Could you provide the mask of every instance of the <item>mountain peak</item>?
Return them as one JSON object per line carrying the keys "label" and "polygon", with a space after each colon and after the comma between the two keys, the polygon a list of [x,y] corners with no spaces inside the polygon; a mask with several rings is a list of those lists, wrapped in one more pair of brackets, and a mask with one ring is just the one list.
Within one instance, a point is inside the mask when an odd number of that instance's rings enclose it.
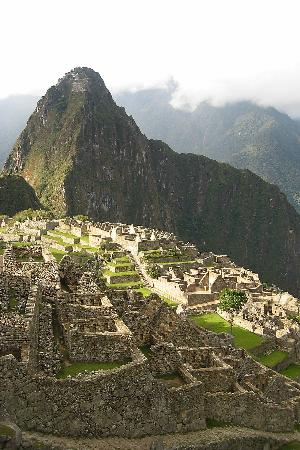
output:
{"label": "mountain peak", "polygon": [[59,89],[71,86],[71,92],[83,92],[90,91],[96,88],[102,88],[106,89],[105,84],[99,73],[95,72],[93,69],[86,67],[76,67],[71,70],[64,75],[64,77],[59,79],[55,87]]}
{"label": "mountain peak", "polygon": [[116,105],[99,74],[88,68],[75,68],[64,76],[57,85],[49,89],[28,122],[5,165],[6,172],[21,174],[35,190],[41,203],[58,214],[75,215],[84,214],[96,220],[104,221],[141,224],[148,227],[165,228],[186,240],[194,242],[203,250],[227,253],[239,263],[261,273],[268,282],[273,282],[293,293],[300,293],[300,283],[298,270],[300,259],[300,219],[279,190],[248,171],[242,171],[201,156],[190,154],[177,154],[160,141],[150,141],[139,130],[132,118],[128,117],[124,109]]}

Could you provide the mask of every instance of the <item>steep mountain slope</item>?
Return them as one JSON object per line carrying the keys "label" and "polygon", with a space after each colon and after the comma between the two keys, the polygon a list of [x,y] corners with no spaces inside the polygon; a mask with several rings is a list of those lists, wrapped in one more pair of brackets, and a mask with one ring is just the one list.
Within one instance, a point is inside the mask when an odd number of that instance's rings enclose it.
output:
{"label": "steep mountain slope", "polygon": [[29,208],[34,209],[40,209],[41,206],[32,187],[25,181],[22,177],[14,175],[0,176],[0,214],[12,216],[18,212]]}
{"label": "steep mountain slope", "polygon": [[5,165],[5,172],[21,174],[35,189],[41,201],[57,213],[76,214],[86,214],[95,219],[141,224],[170,230],[187,240],[193,241],[203,250],[227,253],[238,263],[260,272],[265,281],[274,282],[294,293],[300,293],[299,271],[300,261],[300,218],[277,187],[269,184],[247,170],[242,171],[201,156],[189,154],[177,154],[162,142],[149,140],[142,134],[132,118],[126,115],[124,108],[117,107],[99,74],[87,68],[77,68],[70,72],[39,101],[38,106],[18,140]]}
{"label": "steep mountain slope", "polygon": [[25,126],[30,115],[33,111],[39,98],[31,95],[16,95],[4,99],[0,99],[0,167],[3,165],[7,157],[19,134]]}
{"label": "steep mountain slope", "polygon": [[132,114],[143,132],[151,138],[162,139],[178,152],[191,152],[208,156],[219,161],[227,162],[239,168],[247,168],[271,183],[277,184],[288,197],[289,201],[300,211],[300,124],[273,108],[263,108],[249,102],[243,102],[225,105],[224,107],[214,107],[205,102],[200,104],[193,113],[174,109],[169,103],[172,95],[172,90],[152,89],[134,93],[124,92],[116,97],[118,104],[125,106],[128,113]]}

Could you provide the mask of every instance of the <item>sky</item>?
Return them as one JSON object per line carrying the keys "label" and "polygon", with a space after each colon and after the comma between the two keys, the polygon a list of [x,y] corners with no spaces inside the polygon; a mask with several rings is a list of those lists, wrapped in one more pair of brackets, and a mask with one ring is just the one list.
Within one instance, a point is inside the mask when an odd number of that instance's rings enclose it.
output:
{"label": "sky", "polygon": [[195,107],[198,102],[205,100],[217,106],[232,101],[251,100],[263,105],[272,105],[294,116],[300,116],[300,0],[81,0],[1,0],[0,5],[0,36],[1,42],[0,99],[14,94],[43,93],[68,71],[77,66],[88,66],[99,72],[110,90],[114,92],[127,89],[134,90],[157,86],[163,88],[171,77],[178,82],[178,86],[171,103],[176,107]]}

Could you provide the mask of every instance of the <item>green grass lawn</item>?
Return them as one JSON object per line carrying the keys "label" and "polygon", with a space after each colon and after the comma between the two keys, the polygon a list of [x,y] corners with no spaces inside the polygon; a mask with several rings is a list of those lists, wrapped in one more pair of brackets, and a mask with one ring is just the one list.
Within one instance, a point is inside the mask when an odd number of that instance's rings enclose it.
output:
{"label": "green grass lawn", "polygon": [[128,256],[123,256],[125,257],[119,257],[112,260],[111,263],[116,264],[125,263],[129,263],[131,262]]}
{"label": "green grass lawn", "polygon": [[129,262],[119,263],[110,262],[108,265],[109,267],[113,267],[124,268],[126,270],[133,270],[134,268],[134,264]]}
{"label": "green grass lawn", "polygon": [[287,377],[294,379],[298,377],[300,377],[300,365],[292,363],[286,368],[280,371],[281,374]]}
{"label": "green grass lawn", "polygon": [[160,262],[157,264],[162,265],[172,265],[189,264],[197,262],[194,260],[188,261],[190,260],[187,260],[179,261],[181,260],[177,261],[167,262]]}
{"label": "green grass lawn", "polygon": [[145,345],[139,348],[140,350],[143,354],[143,355],[147,357],[151,355],[151,353],[150,346]]}
{"label": "green grass lawn", "polygon": [[58,230],[50,230],[50,233],[53,233],[59,237],[60,236],[67,238],[74,239],[75,239],[79,237],[75,235],[67,232],[63,232]]}
{"label": "green grass lawn", "polygon": [[168,298],[161,295],[158,296],[162,299],[160,300],[162,300],[170,306],[173,307],[177,307],[179,304],[169,299]]}
{"label": "green grass lawn", "polygon": [[25,247],[31,246],[35,245],[31,242],[26,242],[22,241],[20,242],[13,242],[12,245],[14,247]]}
{"label": "green grass lawn", "polygon": [[55,248],[51,248],[49,249],[51,253],[55,258],[58,262],[62,260],[61,259],[68,253],[66,252],[61,250],[53,249]]}
{"label": "green grass lawn", "polygon": [[151,295],[152,293],[152,291],[147,288],[142,288],[144,287],[138,289],[134,289],[134,292],[137,292],[142,293],[143,297],[147,297]]}
{"label": "green grass lawn", "polygon": [[106,286],[109,288],[114,289],[123,289],[125,290],[131,288],[138,288],[142,287],[143,283],[140,281],[136,281],[132,282],[129,282],[108,284],[107,282]]}
{"label": "green grass lawn", "polygon": [[16,432],[15,433],[14,429],[7,425],[3,424],[1,424],[0,427],[0,436],[8,436],[12,437],[15,436]]}
{"label": "green grass lawn", "polygon": [[74,376],[85,371],[92,372],[90,371],[109,370],[114,369],[122,366],[130,362],[128,359],[127,361],[117,362],[80,362],[74,363],[69,366],[63,368],[56,376],[56,378],[63,379],[70,375]]}
{"label": "green grass lawn", "polygon": [[62,247],[66,247],[72,245],[65,242],[62,238],[57,235],[57,236],[44,235],[44,238],[50,241],[55,242],[58,244],[64,246]]}
{"label": "green grass lawn", "polygon": [[97,247],[93,247],[89,245],[83,244],[82,244],[78,243],[80,244],[75,244],[73,245],[84,250],[89,251],[93,253],[97,253],[96,252],[100,253],[98,248]]}
{"label": "green grass lawn", "polygon": [[89,236],[81,236],[80,238],[81,242],[83,242],[85,244],[89,244]]}
{"label": "green grass lawn", "polygon": [[275,350],[268,355],[266,355],[255,357],[256,360],[262,364],[266,366],[271,368],[275,366],[279,363],[283,361],[288,357],[288,353],[283,351]]}
{"label": "green grass lawn", "polygon": [[107,269],[104,273],[104,275],[106,275],[112,277],[129,276],[134,276],[138,275],[138,272],[134,271],[120,272],[112,272],[108,270]]}
{"label": "green grass lawn", "polygon": [[17,256],[17,261],[22,262],[44,262],[44,258],[41,256],[33,256],[27,255],[29,256]]}
{"label": "green grass lawn", "polygon": [[[211,313],[207,314],[190,316],[189,318],[197,325],[207,329],[218,333],[222,332],[231,333],[231,329],[230,324],[216,313]],[[234,325],[232,329],[232,334],[234,337],[234,345],[239,348],[243,348],[249,350],[258,346],[264,341],[263,337],[242,328]]]}

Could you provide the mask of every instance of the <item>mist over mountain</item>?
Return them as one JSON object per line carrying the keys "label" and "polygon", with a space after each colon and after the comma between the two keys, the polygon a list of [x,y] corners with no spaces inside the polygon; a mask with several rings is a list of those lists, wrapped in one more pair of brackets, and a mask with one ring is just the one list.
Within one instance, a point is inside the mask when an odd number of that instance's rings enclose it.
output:
{"label": "mist over mountain", "polygon": [[7,157],[19,134],[25,126],[30,115],[35,108],[38,99],[39,98],[33,95],[15,95],[4,99],[0,99],[0,167],[3,165]]}
{"label": "mist over mountain", "polygon": [[275,283],[293,293],[299,293],[300,237],[300,217],[276,186],[270,185],[248,170],[240,170],[198,155],[176,153],[161,141],[149,140],[140,131],[133,119],[126,114],[125,109],[117,106],[99,74],[88,68],[77,68],[67,74],[42,97],[15,145],[5,165],[5,173],[21,175],[35,190],[41,203],[56,213],[70,215],[85,214],[95,220],[139,224],[168,230],[176,233],[183,239],[196,243],[201,250],[210,250],[228,254],[238,263],[260,272],[266,281]]}
{"label": "mist over mountain", "polygon": [[174,86],[170,85],[169,89],[152,89],[135,92],[124,92],[117,95],[116,100],[118,104],[125,106],[127,113],[132,115],[143,132],[148,136],[155,139],[162,139],[178,152],[201,154],[220,161],[229,163],[238,168],[247,168],[260,176],[267,181],[277,185],[287,196],[290,202],[300,211],[300,126],[299,122],[271,107],[265,108],[250,102],[242,102],[227,104],[218,108],[206,102],[201,102],[193,112],[173,108],[170,104],[174,90]]}

